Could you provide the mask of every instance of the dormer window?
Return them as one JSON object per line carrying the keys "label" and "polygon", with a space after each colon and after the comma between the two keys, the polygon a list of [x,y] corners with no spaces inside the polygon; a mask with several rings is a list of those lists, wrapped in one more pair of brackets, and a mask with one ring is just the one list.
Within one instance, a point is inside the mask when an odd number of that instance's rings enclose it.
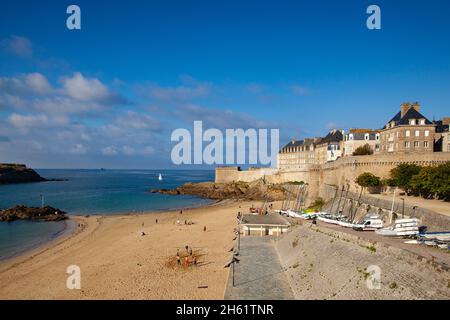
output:
{"label": "dormer window", "polygon": [[365,140],[369,140],[369,135],[367,132],[365,135]]}
{"label": "dormer window", "polygon": [[349,140],[353,140],[353,134],[350,134],[349,136]]}
{"label": "dormer window", "polygon": [[380,135],[378,132],[375,137],[376,137],[376,140],[380,140]]}
{"label": "dormer window", "polygon": [[420,125],[425,125],[425,119],[420,119]]}
{"label": "dormer window", "polygon": [[412,125],[416,125],[416,119],[409,119],[409,124]]}

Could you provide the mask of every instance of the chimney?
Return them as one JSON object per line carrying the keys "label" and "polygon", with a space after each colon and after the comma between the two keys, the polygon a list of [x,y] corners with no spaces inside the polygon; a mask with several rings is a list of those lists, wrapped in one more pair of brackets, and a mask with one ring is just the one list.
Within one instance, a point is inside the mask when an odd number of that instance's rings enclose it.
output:
{"label": "chimney", "polygon": [[401,114],[401,118],[403,118],[407,111],[412,107],[410,103],[404,102],[406,103],[404,103],[400,106]]}
{"label": "chimney", "polygon": [[416,102],[412,104],[412,107],[418,112],[420,112],[420,106],[419,102]]}

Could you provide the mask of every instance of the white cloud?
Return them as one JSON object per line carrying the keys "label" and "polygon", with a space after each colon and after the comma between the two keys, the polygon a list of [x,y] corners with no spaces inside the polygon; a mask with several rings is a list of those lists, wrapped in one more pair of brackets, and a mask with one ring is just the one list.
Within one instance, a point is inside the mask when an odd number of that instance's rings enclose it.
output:
{"label": "white cloud", "polygon": [[41,94],[49,93],[52,89],[52,88],[46,77],[39,73],[31,73],[24,76],[25,83],[33,92]]}
{"label": "white cloud", "polygon": [[108,89],[101,81],[96,78],[88,78],[84,77],[81,73],[77,72],[71,77],[66,77],[62,78],[63,90],[65,94],[72,98],[82,101],[109,101],[113,100],[118,97]]}
{"label": "white cloud", "polygon": [[188,75],[183,75],[179,77],[182,83],[182,84],[178,86],[161,86],[157,84],[149,84],[143,85],[138,87],[138,91],[145,96],[148,96],[158,100],[169,101],[184,101],[209,95],[212,89],[210,84],[206,82],[201,82],[195,79]]}
{"label": "white cloud", "polygon": [[52,88],[46,77],[39,73],[28,73],[30,74],[25,74],[14,77],[0,77],[0,93],[16,95],[29,95],[36,94],[41,95],[49,93],[52,91]]}
{"label": "white cloud", "polygon": [[156,130],[160,128],[161,126],[160,122],[148,115],[142,114],[132,111],[127,111],[125,115],[117,118],[115,122],[119,127],[124,127],[125,130],[130,128],[135,129],[145,129]]}
{"label": "white cloud", "polygon": [[94,78],[90,79],[84,77],[81,73],[77,72],[71,77],[64,77],[62,80],[63,88],[66,94],[71,97],[80,100],[84,101],[93,100],[99,100],[103,99],[107,97],[109,93],[107,87],[101,83],[98,79]]}
{"label": "white cloud", "polygon": [[33,45],[31,41],[27,38],[14,35],[11,36],[11,37],[1,41],[1,47],[2,47],[8,52],[20,57],[31,57],[33,54]]}
{"label": "white cloud", "polygon": [[83,155],[87,153],[87,149],[83,144],[79,143],[78,143],[74,145],[69,149],[69,153],[75,155]]}
{"label": "white cloud", "polygon": [[292,93],[298,96],[306,96],[310,94],[310,90],[307,88],[303,86],[299,85],[293,85],[289,87]]}
{"label": "white cloud", "polygon": [[119,154],[118,153],[118,151],[116,147],[114,146],[110,146],[103,148],[101,151],[103,155],[111,156]]}
{"label": "white cloud", "polygon": [[8,122],[13,126],[17,128],[22,129],[40,128],[54,126],[54,127],[67,125],[69,123],[69,119],[62,115],[55,115],[49,118],[46,114],[30,115],[24,115],[13,113],[8,118]]}
{"label": "white cloud", "polygon": [[45,115],[22,115],[15,113],[14,113],[9,116],[8,121],[10,124],[18,128],[25,129],[31,128],[34,127],[38,127],[47,126],[49,122],[48,117]]}

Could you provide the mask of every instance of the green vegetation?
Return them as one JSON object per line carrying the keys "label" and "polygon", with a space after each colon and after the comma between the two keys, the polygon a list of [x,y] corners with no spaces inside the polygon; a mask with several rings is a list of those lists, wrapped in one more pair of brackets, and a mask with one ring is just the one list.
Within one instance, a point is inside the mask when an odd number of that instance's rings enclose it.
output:
{"label": "green vegetation", "polygon": [[393,282],[389,284],[389,288],[392,289],[396,289],[398,286],[396,282]]}
{"label": "green vegetation", "polygon": [[288,182],[287,183],[287,184],[292,185],[303,185],[306,183],[303,181],[290,181]]}
{"label": "green vegetation", "polygon": [[368,172],[364,172],[357,177],[355,181],[358,185],[364,188],[369,187],[374,187],[381,186],[382,184],[381,179],[373,174]]}
{"label": "green vegetation", "polygon": [[417,165],[413,164],[400,164],[395,168],[391,170],[390,175],[390,179],[392,184],[396,186],[401,188],[407,192],[408,192],[410,182],[412,177],[420,172],[421,167]]}
{"label": "green vegetation", "polygon": [[325,202],[321,197],[319,197],[314,200],[314,202],[306,209],[309,210],[313,210],[314,212],[319,211],[321,211],[322,207],[324,206]]}
{"label": "green vegetation", "polygon": [[391,170],[391,177],[386,181],[389,185],[396,186],[404,190],[407,194],[411,195],[420,196],[428,199],[432,198],[450,201],[450,162],[436,166],[419,166],[412,164],[402,164]]}
{"label": "green vegetation", "polygon": [[368,143],[364,145],[359,147],[353,152],[353,156],[370,155],[374,154],[373,153],[373,150]]}

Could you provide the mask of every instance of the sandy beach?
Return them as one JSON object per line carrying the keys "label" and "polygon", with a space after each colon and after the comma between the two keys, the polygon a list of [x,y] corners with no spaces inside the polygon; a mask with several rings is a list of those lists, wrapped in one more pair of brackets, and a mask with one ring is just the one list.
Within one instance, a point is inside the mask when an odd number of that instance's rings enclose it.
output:
{"label": "sandy beach", "polygon": [[[236,216],[237,212],[246,210],[251,203],[225,201],[212,205],[180,211],[134,215],[96,216],[71,216],[77,225],[77,230],[70,235],[62,237],[43,247],[10,260],[0,263],[0,299],[223,299],[229,269],[223,267],[230,257],[229,250],[233,243],[233,230],[237,225]],[[65,272],[70,265],[79,266],[81,271],[81,289],[69,290],[65,284],[69,275]],[[176,259],[177,248],[184,255],[186,245],[193,249],[193,253],[197,256],[197,266],[178,266]]]}

